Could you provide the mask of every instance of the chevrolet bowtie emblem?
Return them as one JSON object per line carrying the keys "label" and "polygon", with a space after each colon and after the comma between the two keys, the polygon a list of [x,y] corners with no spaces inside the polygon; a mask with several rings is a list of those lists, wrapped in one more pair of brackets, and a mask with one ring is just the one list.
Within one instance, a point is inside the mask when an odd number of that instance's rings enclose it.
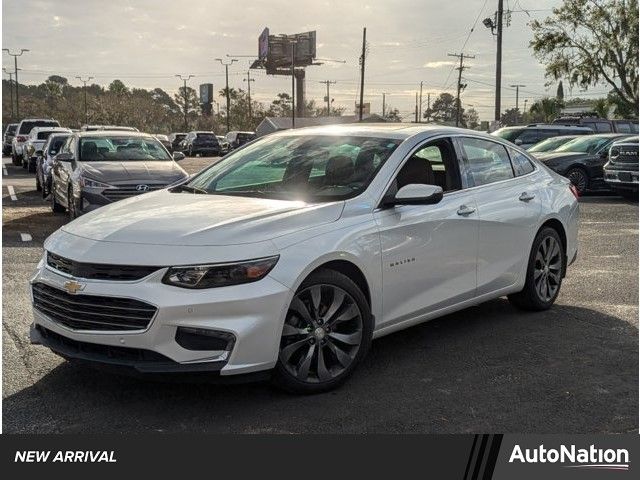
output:
{"label": "chevrolet bowtie emblem", "polygon": [[70,281],[65,282],[64,286],[68,293],[72,294],[76,294],[78,291],[82,291],[85,287],[85,285],[78,282],[74,280]]}

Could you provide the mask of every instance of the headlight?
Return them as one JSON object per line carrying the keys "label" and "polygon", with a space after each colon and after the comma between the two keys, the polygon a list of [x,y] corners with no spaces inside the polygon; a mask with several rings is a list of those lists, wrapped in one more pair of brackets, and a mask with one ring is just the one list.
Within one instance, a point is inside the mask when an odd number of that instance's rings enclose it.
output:
{"label": "headlight", "polygon": [[80,177],[79,182],[81,187],[102,188],[112,188],[112,186],[108,184],[104,183],[84,177]]}
{"label": "headlight", "polygon": [[201,289],[235,285],[257,281],[265,277],[277,263],[279,255],[240,262],[186,266],[171,267],[164,276],[162,282],[169,285],[193,289]]}

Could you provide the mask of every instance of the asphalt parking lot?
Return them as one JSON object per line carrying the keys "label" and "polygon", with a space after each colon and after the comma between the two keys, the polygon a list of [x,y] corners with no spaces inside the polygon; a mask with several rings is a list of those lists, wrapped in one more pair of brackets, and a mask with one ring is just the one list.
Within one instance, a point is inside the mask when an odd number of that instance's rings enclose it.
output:
{"label": "asphalt parking lot", "polygon": [[[3,425],[5,433],[81,433],[188,432],[232,433],[382,433],[405,432],[446,433],[489,432],[520,433],[615,433],[638,431],[638,205],[614,196],[597,196],[581,198],[580,252],[577,262],[570,268],[555,308],[543,313],[523,313],[514,309],[505,299],[495,300],[376,340],[366,361],[347,384],[335,392],[313,396],[291,396],[263,384],[217,385],[206,382],[161,382],[115,375],[66,362],[44,348],[29,344],[28,331],[31,320],[28,279],[41,254],[43,240],[66,221],[66,215],[54,215],[35,189],[34,176],[9,164],[3,170]],[[181,165],[192,173],[215,160],[199,158],[182,160]]]}

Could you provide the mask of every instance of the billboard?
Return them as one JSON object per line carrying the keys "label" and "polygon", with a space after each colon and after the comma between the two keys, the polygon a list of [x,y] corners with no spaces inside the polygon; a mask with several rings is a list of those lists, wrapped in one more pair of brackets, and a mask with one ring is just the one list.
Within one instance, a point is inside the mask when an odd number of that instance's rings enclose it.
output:
{"label": "billboard", "polygon": [[206,84],[202,84],[199,86],[200,98],[200,103],[205,104],[212,103],[213,99],[213,84],[208,83]]}
{"label": "billboard", "polygon": [[272,73],[285,74],[284,69],[290,69],[292,61],[292,49],[294,49],[294,63],[296,67],[305,67],[313,64],[316,54],[316,32],[312,31],[290,35],[270,35],[269,29],[265,28],[260,35],[258,41],[258,59],[250,68],[266,68],[267,73]]}

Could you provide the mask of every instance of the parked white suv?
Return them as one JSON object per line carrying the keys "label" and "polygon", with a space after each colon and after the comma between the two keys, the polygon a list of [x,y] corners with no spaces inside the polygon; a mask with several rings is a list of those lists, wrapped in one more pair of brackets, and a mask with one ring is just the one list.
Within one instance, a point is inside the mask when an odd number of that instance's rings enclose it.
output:
{"label": "parked white suv", "polygon": [[64,357],[135,368],[142,372],[207,372],[224,376],[272,370],[275,383],[295,392],[317,392],[336,387],[352,373],[367,352],[372,339],[505,294],[516,307],[542,311],[555,303],[566,269],[577,256],[578,204],[571,182],[539,164],[522,150],[498,138],[462,129],[398,124],[319,127],[279,132],[253,142],[176,186],[107,205],[62,227],[47,239],[44,254],[31,281],[34,319],[30,338]]}
{"label": "parked white suv", "polygon": [[24,119],[19,124],[12,142],[12,163],[17,166],[21,165],[23,160],[23,144],[26,142],[31,131],[35,127],[60,127],[59,122],[51,119]]}
{"label": "parked white suv", "polygon": [[27,140],[23,145],[22,167],[26,169],[33,174],[36,170],[37,152],[41,151],[49,136],[53,133],[71,133],[70,129],[62,127],[34,127],[29,134]]}

